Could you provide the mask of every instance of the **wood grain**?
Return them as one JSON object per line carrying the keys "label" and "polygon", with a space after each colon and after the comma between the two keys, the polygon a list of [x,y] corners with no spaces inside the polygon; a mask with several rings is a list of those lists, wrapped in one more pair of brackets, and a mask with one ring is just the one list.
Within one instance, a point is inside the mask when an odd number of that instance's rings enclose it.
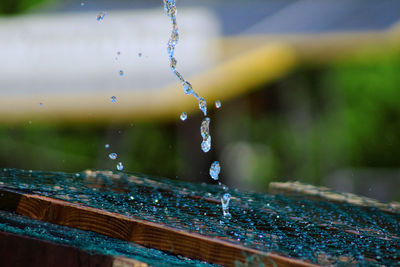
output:
{"label": "wood grain", "polygon": [[1,266],[9,266],[20,267],[30,266],[51,267],[55,266],[60,267],[77,267],[81,266],[94,267],[146,267],[147,264],[131,259],[120,256],[116,257],[110,255],[96,254],[90,253],[72,246],[63,245],[48,241],[1,231],[0,232],[0,250]]}
{"label": "wood grain", "polygon": [[5,209],[9,210],[14,206],[17,214],[56,224],[99,233],[108,236],[136,243],[145,246],[169,252],[187,257],[192,259],[196,259],[226,266],[234,266],[236,261],[245,262],[247,257],[252,256],[256,257],[268,266],[317,266],[306,262],[297,260],[271,253],[267,253],[218,239],[184,231],[142,220],[133,218],[110,212],[37,195],[26,194],[17,191],[4,188],[0,188],[0,209]]}

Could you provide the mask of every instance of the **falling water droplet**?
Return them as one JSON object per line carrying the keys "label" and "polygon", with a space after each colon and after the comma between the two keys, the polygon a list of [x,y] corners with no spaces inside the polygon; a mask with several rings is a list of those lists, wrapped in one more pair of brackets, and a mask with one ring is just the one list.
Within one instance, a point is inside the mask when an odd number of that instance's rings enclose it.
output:
{"label": "falling water droplet", "polygon": [[118,99],[114,96],[111,97],[111,102],[115,103],[117,100]]}
{"label": "falling water droplet", "polygon": [[38,104],[41,106],[43,106],[43,103]]}
{"label": "falling water droplet", "polygon": [[106,12],[102,11],[104,12],[100,12],[97,16],[96,18],[98,22],[99,20],[100,22],[103,21],[104,18],[106,14]]}
{"label": "falling water droplet", "polygon": [[207,117],[202,121],[200,129],[201,135],[201,136],[203,140],[201,144],[201,148],[204,152],[208,152],[210,150],[211,146],[211,137],[209,133],[209,128],[210,118]]}
{"label": "falling water droplet", "polygon": [[138,56],[141,57],[142,55],[142,53],[138,53]]}
{"label": "falling water droplet", "polygon": [[117,167],[118,170],[123,170],[124,166],[123,166],[122,162],[118,162]]}
{"label": "falling water droplet", "polygon": [[186,112],[182,112],[180,116],[180,118],[183,122],[184,121],[187,119],[187,113]]}
{"label": "falling water droplet", "polygon": [[122,70],[120,70],[119,73],[120,76],[123,76],[124,75],[124,71]]}
{"label": "falling water droplet", "polygon": [[221,201],[223,212],[223,216],[226,217],[231,217],[231,214],[229,212],[229,204],[231,196],[229,193],[225,193],[221,199]]}
{"label": "falling water droplet", "polygon": [[202,148],[203,152],[207,153],[211,148],[211,136],[210,137],[209,135],[207,139],[202,141],[201,146],[201,150]]}
{"label": "falling water droplet", "polygon": [[217,100],[215,103],[216,108],[220,108],[221,107],[221,103],[220,100]]}
{"label": "falling water droplet", "polygon": [[209,171],[211,178],[215,179],[213,180],[217,180],[219,179],[220,167],[219,161],[214,161],[211,166]]}
{"label": "falling water droplet", "polygon": [[203,112],[204,116],[208,115],[207,114],[207,104],[205,99],[203,98],[199,98],[199,107],[202,112]]}
{"label": "falling water droplet", "polygon": [[115,153],[110,153],[109,156],[110,159],[115,160],[117,158],[117,154]]}
{"label": "falling water droplet", "polygon": [[86,4],[83,2],[81,2],[81,6],[84,6]]}
{"label": "falling water droplet", "polygon": [[119,51],[117,51],[117,55],[120,55],[122,53]]}
{"label": "falling water droplet", "polygon": [[176,67],[177,61],[173,56],[170,61],[170,67],[173,71]]}
{"label": "falling water droplet", "polygon": [[105,144],[105,148],[109,148],[111,146],[109,144]]}
{"label": "falling water droplet", "polygon": [[193,92],[192,85],[187,81],[185,81],[181,84],[183,84],[185,94],[191,94]]}

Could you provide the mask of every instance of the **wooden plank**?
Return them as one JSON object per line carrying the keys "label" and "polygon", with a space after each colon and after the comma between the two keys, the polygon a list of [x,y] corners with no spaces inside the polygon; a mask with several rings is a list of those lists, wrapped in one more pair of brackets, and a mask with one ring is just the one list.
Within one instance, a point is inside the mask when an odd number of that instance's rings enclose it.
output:
{"label": "wooden plank", "polygon": [[359,196],[351,193],[339,193],[325,187],[319,187],[311,185],[303,184],[299,182],[286,182],[282,183],[274,182],[269,184],[269,188],[271,193],[281,194],[286,195],[297,195],[309,198],[317,198],[335,202],[347,203],[359,206],[368,207],[374,207],[386,212],[393,212],[397,213],[400,212],[400,203],[396,202],[387,203],[383,203],[373,199],[366,197]]}
{"label": "wooden plank", "polygon": [[51,267],[55,266],[60,267],[92,266],[101,267],[144,267],[148,266],[146,263],[120,256],[116,257],[109,255],[97,254],[93,254],[72,246],[63,245],[48,241],[1,231],[0,232],[0,250],[1,266],[12,266],[16,267],[21,266],[32,266]]}
{"label": "wooden plank", "polygon": [[[36,219],[83,230],[88,230],[112,237],[136,243],[145,246],[169,252],[187,257],[192,259],[196,259],[226,266],[234,266],[236,261],[245,262],[246,258],[254,255],[268,266],[276,265],[279,266],[317,266],[306,262],[297,260],[271,253],[267,253],[225,241],[216,238],[208,237],[195,233],[191,233],[166,226],[138,219],[133,218],[110,212],[37,195],[28,194],[4,188],[0,188],[0,209],[16,207],[14,211],[18,214]],[[3,204],[3,200],[7,200]]]}

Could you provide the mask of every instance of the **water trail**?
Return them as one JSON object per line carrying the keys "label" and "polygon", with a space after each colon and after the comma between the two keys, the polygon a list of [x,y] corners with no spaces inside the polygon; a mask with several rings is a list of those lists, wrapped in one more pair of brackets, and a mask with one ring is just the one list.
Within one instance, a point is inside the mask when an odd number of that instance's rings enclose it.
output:
{"label": "water trail", "polygon": [[[201,124],[200,131],[202,139],[201,148],[205,153],[211,150],[211,137],[209,129],[210,119],[207,115],[207,101],[197,93],[189,81],[185,80],[182,74],[177,69],[177,60],[174,55],[176,46],[179,40],[179,34],[176,16],[177,12],[177,9],[175,0],[163,0],[165,11],[170,18],[172,23],[172,29],[170,37],[167,44],[167,52],[169,57],[171,70],[182,84],[185,94],[194,96],[198,101],[199,108],[203,113],[205,117]],[[229,207],[230,197],[230,193],[225,193],[221,199],[223,213],[224,217],[230,218]],[[217,180],[220,172],[220,165],[218,161],[212,163],[210,170],[210,176],[215,180]],[[186,113],[182,113],[180,117],[183,122],[187,117]],[[222,103],[218,100],[215,103],[216,108],[220,108]],[[226,191],[228,187],[224,186],[223,189]]]}

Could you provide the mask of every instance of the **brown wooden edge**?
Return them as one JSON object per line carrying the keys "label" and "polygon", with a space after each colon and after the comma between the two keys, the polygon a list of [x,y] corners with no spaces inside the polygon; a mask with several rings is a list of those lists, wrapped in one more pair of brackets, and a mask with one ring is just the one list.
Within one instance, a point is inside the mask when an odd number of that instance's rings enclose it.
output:
{"label": "brown wooden edge", "polygon": [[26,194],[13,190],[0,187],[0,209],[16,212],[18,214],[32,218],[52,223],[95,232],[111,237],[133,242],[141,245],[169,252],[187,257],[192,259],[196,259],[226,266],[234,266],[236,260],[245,263],[247,258],[251,256],[269,266],[317,266],[307,262],[286,257],[271,253],[267,253],[235,244],[215,238],[201,235],[138,219],[133,218],[110,212],[37,195]]}
{"label": "brown wooden edge", "polygon": [[90,266],[103,267],[144,267],[148,266],[147,264],[131,259],[120,256],[115,256],[100,254],[93,254],[72,246],[60,244],[49,241],[7,232],[0,231],[0,250],[1,266],[11,266],[20,267],[30,266],[51,267],[56,266],[61,267]]}
{"label": "brown wooden edge", "polygon": [[338,193],[326,187],[319,187],[298,182],[273,182],[269,184],[269,190],[271,193],[287,195],[296,195],[305,197],[312,198],[324,199],[329,201],[347,203],[360,206],[367,207],[374,207],[383,211],[387,212],[396,213],[400,213],[400,203],[396,202],[386,203],[380,202],[374,199],[369,198],[350,193]]}

